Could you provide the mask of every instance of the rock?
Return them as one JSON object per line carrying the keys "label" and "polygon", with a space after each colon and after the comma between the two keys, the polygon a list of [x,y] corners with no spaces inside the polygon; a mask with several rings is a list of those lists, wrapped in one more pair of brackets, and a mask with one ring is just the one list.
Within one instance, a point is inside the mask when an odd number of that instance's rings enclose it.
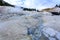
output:
{"label": "rock", "polygon": [[51,28],[43,28],[43,35],[44,33],[46,39],[46,37],[50,40],[60,40],[60,32],[57,31]]}
{"label": "rock", "polygon": [[41,40],[49,40],[49,38],[47,37],[45,37],[47,36],[42,33],[40,39]]}
{"label": "rock", "polygon": [[57,40],[55,38],[49,37],[49,40]]}
{"label": "rock", "polygon": [[60,40],[60,35],[59,37],[60,33],[60,19],[59,18],[60,16],[43,16],[44,23],[43,24],[44,28],[43,29],[43,33],[45,36],[46,37],[50,40]]}
{"label": "rock", "polygon": [[60,8],[58,7],[54,7],[52,8],[48,8],[41,10],[44,12],[60,12]]}
{"label": "rock", "polygon": [[59,18],[60,16],[45,16],[43,17],[44,23],[42,24],[46,27],[49,27],[54,29],[55,30],[60,32],[60,19]]}
{"label": "rock", "polygon": [[[18,36],[14,36],[12,34],[11,35],[10,34],[8,35],[6,34],[6,35],[0,36],[0,40],[31,40],[29,36],[26,35],[18,35]],[[12,35],[12,36],[11,36]],[[13,36],[13,37],[12,36]]]}
{"label": "rock", "polygon": [[57,32],[56,37],[58,40],[60,40],[60,32]]}
{"label": "rock", "polygon": [[[59,18],[60,16],[50,16],[52,15],[48,12],[42,12],[28,11],[23,11],[17,8],[10,7],[6,7],[5,5],[5,9],[3,6],[0,6],[0,39],[3,40],[60,40],[60,32],[59,34],[60,30],[60,19]],[[13,11],[12,12],[12,10],[13,10]],[[4,12],[3,13],[3,11],[4,11]]]}
{"label": "rock", "polygon": [[51,12],[53,16],[54,15],[60,15],[60,13],[58,12]]}
{"label": "rock", "polygon": [[49,12],[42,12],[43,16],[51,16],[53,15]]}
{"label": "rock", "polygon": [[51,36],[52,37],[56,35],[56,31],[51,28],[43,28],[43,32],[47,38],[48,37]]}
{"label": "rock", "polygon": [[[25,36],[29,35],[27,34],[28,33],[27,28],[35,28],[41,25],[40,23],[42,23],[41,14],[37,13],[36,14],[31,14],[31,15],[24,15],[24,16],[13,16],[9,18],[10,20],[7,21],[4,21],[4,22],[0,22],[0,38],[1,40],[25,40],[26,39],[26,40],[29,40],[29,38],[31,39],[30,37],[27,38],[27,37],[25,38]],[[19,38],[17,39],[17,38]],[[24,35],[24,36],[23,35]],[[22,36],[22,37],[21,37]],[[22,39],[21,39],[22,38]]]}

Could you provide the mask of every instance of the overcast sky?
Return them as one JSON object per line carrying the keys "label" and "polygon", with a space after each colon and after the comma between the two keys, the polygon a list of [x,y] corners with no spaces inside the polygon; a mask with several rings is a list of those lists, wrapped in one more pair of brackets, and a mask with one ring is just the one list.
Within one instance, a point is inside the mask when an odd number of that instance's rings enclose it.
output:
{"label": "overcast sky", "polygon": [[17,6],[21,6],[31,8],[42,9],[52,7],[56,6],[55,5],[60,3],[60,0],[3,0],[9,3]]}

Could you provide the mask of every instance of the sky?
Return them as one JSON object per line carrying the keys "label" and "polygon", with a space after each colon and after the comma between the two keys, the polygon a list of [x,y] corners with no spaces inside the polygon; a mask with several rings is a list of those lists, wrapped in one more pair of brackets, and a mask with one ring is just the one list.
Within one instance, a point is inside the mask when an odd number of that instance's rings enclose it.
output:
{"label": "sky", "polygon": [[40,9],[42,9],[54,7],[56,4],[60,4],[60,0],[3,0],[11,4],[16,6],[20,6],[30,8],[34,8],[42,10]]}

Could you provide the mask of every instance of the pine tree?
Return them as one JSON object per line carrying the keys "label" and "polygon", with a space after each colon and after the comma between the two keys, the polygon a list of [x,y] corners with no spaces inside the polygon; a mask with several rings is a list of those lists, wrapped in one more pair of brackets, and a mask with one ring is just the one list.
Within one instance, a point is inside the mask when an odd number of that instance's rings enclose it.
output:
{"label": "pine tree", "polygon": [[58,6],[57,3],[55,7],[59,7],[60,9],[60,3]]}
{"label": "pine tree", "polygon": [[59,7],[60,9],[60,5],[59,3]]}
{"label": "pine tree", "polygon": [[57,3],[55,7],[58,7]]}

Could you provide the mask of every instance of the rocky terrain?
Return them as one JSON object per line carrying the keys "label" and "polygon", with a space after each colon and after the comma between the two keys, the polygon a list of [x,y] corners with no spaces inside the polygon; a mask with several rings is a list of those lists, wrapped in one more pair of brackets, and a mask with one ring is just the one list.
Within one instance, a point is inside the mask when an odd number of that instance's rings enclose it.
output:
{"label": "rocky terrain", "polygon": [[24,11],[20,8],[16,8],[12,7],[8,6],[10,7],[6,6],[0,6],[0,40],[60,40],[60,18],[59,20],[60,16],[56,15],[52,16],[51,12],[47,12],[43,11],[44,12],[29,11]]}

